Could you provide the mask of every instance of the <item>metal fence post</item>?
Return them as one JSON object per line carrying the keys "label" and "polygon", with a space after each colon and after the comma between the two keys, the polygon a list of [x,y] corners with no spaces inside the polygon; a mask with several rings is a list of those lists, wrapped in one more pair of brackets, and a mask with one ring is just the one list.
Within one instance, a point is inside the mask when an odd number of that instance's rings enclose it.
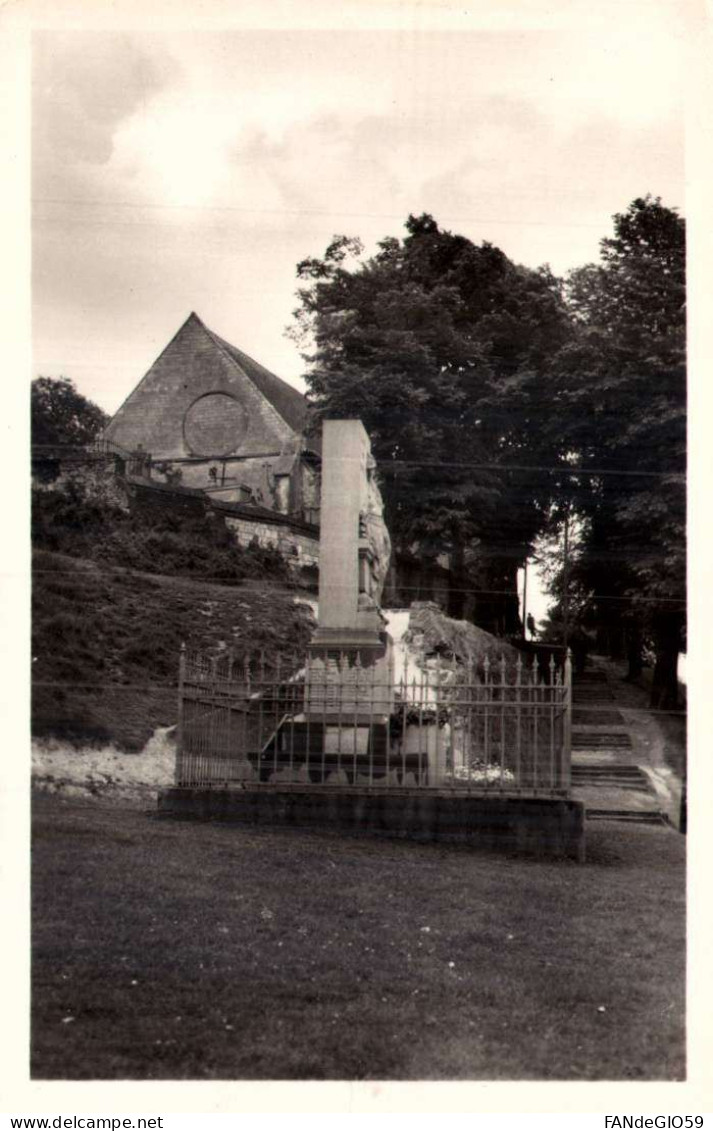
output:
{"label": "metal fence post", "polygon": [[[251,659],[247,653],[239,666],[232,655],[188,654],[185,644],[181,646],[178,676],[175,781],[177,785],[228,788],[242,782],[291,781],[296,777],[316,788],[327,784],[442,788],[447,785],[471,792],[561,796],[571,789],[572,701],[572,661],[568,652],[562,669],[549,664],[549,675],[536,663],[526,671],[521,659],[510,670],[504,657],[495,662],[486,656],[480,669],[471,661],[452,675],[439,655],[434,665],[411,669],[407,660],[397,690],[393,718],[388,715],[392,683],[383,684],[375,665],[349,664],[346,655],[299,658],[287,663],[282,655],[268,665],[264,652]],[[245,679],[234,681],[232,672],[241,665]],[[386,751],[382,756],[381,727],[386,726]],[[359,743],[366,731],[367,742],[360,754]],[[238,737],[234,734],[233,711],[239,727]]]}
{"label": "metal fence post", "polygon": [[571,758],[572,736],[572,659],[571,650],[567,648],[564,671],[565,717],[563,743],[563,757],[564,761],[563,772],[563,784],[568,794],[571,790]]}

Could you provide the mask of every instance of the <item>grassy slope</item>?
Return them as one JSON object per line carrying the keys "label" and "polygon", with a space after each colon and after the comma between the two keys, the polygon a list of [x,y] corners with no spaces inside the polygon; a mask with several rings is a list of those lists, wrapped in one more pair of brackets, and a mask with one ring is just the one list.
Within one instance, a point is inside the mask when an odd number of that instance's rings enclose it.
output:
{"label": "grassy slope", "polygon": [[[303,649],[310,635],[309,610],[294,603],[295,593],[273,582],[251,582],[230,586],[125,570],[57,553],[37,551],[33,560],[33,734],[63,737],[79,743],[112,741],[126,750],[140,750],[157,726],[175,723],[178,661],[181,644],[208,649],[223,641],[239,649]],[[41,686],[48,683],[63,685],[59,687]]]}
{"label": "grassy slope", "polygon": [[325,834],[180,823],[134,812],[42,799],[36,805],[34,852],[33,1072],[36,1078],[681,1079],[684,1073],[684,839],[666,828],[599,825],[589,830],[588,865],[527,861],[409,843],[341,839]]}

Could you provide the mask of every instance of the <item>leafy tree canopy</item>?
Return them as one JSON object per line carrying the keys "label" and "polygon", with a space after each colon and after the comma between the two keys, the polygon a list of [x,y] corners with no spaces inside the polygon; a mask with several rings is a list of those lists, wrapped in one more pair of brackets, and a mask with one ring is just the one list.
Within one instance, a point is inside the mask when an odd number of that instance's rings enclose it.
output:
{"label": "leafy tree canopy", "polygon": [[33,445],[81,445],[91,442],[108,423],[109,417],[102,409],[77,391],[71,379],[63,377],[55,378],[40,376],[33,381],[31,387],[31,440]]}
{"label": "leafy tree canopy", "polygon": [[603,475],[568,479],[577,492],[573,505],[583,520],[583,539],[572,581],[591,596],[588,618],[599,625],[623,626],[638,648],[645,633],[652,635],[657,654],[658,703],[675,701],[675,657],[682,643],[685,624],[686,309],[685,296],[685,221],[654,197],[636,198],[626,211],[614,217],[614,235],[601,241],[601,262],[572,272],[565,287],[576,330],[553,361],[558,410],[553,423],[562,447],[578,465],[602,469]]}
{"label": "leafy tree canopy", "polygon": [[308,367],[306,377],[317,416],[358,416],[365,422],[382,472],[388,522],[398,545],[418,544],[421,554],[449,551],[457,558],[478,545],[481,557],[511,554],[514,564],[522,560],[541,520],[528,482],[500,470],[509,464],[530,463],[542,453],[539,419],[544,410],[549,358],[569,340],[570,326],[560,283],[546,267],[535,271],[516,265],[490,243],[477,244],[441,229],[429,214],[408,217],[405,239],[384,238],[375,255],[365,259],[360,241],[337,235],[321,259],[305,259],[296,270],[302,282],[292,335],[302,346]]}

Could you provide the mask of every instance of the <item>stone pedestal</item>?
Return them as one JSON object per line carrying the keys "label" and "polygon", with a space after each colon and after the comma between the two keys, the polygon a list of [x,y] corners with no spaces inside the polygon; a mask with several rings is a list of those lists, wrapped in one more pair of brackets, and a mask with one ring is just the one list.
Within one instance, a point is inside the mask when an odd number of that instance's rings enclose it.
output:
{"label": "stone pedestal", "polygon": [[305,683],[305,708],[308,713],[323,716],[339,716],[343,722],[367,722],[373,718],[385,721],[394,709],[394,677],[391,638],[383,632],[375,645],[372,641],[366,648],[361,642],[340,641],[339,646],[331,647],[316,640],[311,644]]}

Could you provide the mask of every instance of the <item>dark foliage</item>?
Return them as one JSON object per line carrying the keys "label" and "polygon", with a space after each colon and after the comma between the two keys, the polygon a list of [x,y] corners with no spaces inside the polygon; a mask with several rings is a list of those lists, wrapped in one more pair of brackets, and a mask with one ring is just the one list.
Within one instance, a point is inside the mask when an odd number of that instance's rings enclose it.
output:
{"label": "dark foliage", "polygon": [[194,518],[164,514],[145,516],[140,513],[128,515],[118,507],[97,498],[76,482],[71,482],[63,489],[50,491],[35,489],[32,496],[32,536],[35,547],[156,574],[211,579],[227,583],[238,583],[250,578],[270,578],[287,583],[289,579],[287,567],[279,551],[254,545],[239,547],[222,521],[214,518]]}
{"label": "dark foliage", "polygon": [[553,361],[559,412],[553,415],[553,427],[572,462],[604,470],[602,476],[568,476],[564,493],[581,522],[580,549],[570,578],[587,623],[594,627],[610,652],[628,653],[634,678],[640,665],[642,648],[648,639],[657,656],[652,705],[665,708],[677,705],[676,658],[685,641],[686,565],[686,340],[685,225],[683,219],[655,198],[637,198],[624,213],[614,216],[614,236],[602,241],[601,262],[573,272],[566,286],[577,332]]}
{"label": "dark foliage", "polygon": [[109,421],[109,416],[98,406],[76,390],[71,379],[40,376],[33,381],[31,387],[31,441],[34,446],[81,446],[94,440]]}
{"label": "dark foliage", "polygon": [[[538,424],[547,407],[548,360],[569,338],[570,326],[559,283],[545,267],[535,272],[515,265],[497,248],[442,231],[431,216],[409,217],[405,239],[384,238],[376,255],[362,262],[360,242],[337,236],[321,259],[307,259],[297,266],[303,282],[293,335],[305,347],[306,377],[317,416],[360,416],[369,432],[382,477],[387,519],[396,546],[431,560],[447,552],[457,573],[470,574],[476,588],[505,594],[514,592],[516,567],[523,561],[540,526],[547,495],[532,478],[505,470],[508,465],[541,462],[546,432]],[[475,611],[476,622],[501,633],[517,628],[517,602],[487,599]]]}

